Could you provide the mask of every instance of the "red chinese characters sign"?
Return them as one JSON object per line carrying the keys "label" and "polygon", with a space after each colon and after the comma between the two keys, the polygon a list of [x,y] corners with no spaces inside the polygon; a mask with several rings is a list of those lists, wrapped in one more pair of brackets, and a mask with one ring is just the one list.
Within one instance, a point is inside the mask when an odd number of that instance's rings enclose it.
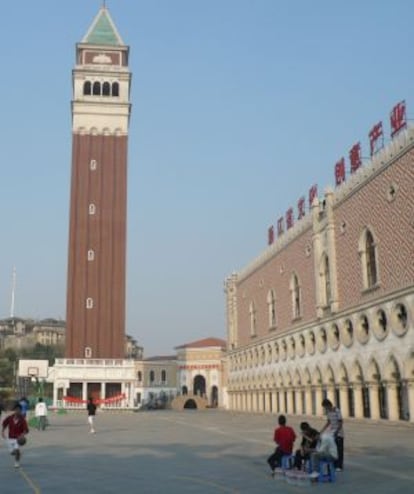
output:
{"label": "red chinese characters sign", "polygon": [[317,191],[317,186],[315,183],[309,190],[309,208],[313,207],[312,206],[313,201],[317,196],[318,192]]}
{"label": "red chinese characters sign", "polygon": [[306,213],[305,210],[305,198],[303,195],[298,201],[297,205],[298,209],[298,217],[299,221],[302,217],[304,217]]}
{"label": "red chinese characters sign", "polygon": [[268,245],[269,245],[273,244],[274,240],[274,230],[273,226],[272,226],[268,228]]}
{"label": "red chinese characters sign", "polygon": [[359,142],[358,141],[351,149],[349,153],[351,174],[352,173],[353,173],[362,165],[361,150],[361,146]]}
{"label": "red chinese characters sign", "polygon": [[370,152],[371,156],[381,148],[383,144],[383,133],[382,122],[378,122],[377,124],[373,126],[373,127],[369,133],[370,147]]}
{"label": "red chinese characters sign", "polygon": [[390,114],[391,138],[402,129],[406,127],[407,123],[406,116],[406,106],[405,101],[402,101],[395,105]]}
{"label": "red chinese characters sign", "polygon": [[345,160],[346,159],[342,158],[336,163],[335,168],[335,182],[336,186],[338,186],[345,181]]}

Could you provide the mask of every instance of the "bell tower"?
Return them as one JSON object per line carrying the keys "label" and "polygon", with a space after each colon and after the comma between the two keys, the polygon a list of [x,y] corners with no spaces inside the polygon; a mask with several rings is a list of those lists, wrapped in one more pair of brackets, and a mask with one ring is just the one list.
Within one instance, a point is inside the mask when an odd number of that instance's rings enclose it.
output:
{"label": "bell tower", "polygon": [[76,45],[76,63],[72,73],[73,87],[72,112],[72,158],[68,263],[66,358],[124,358],[125,322],[127,168],[127,153],[128,131],[131,108],[130,99],[131,74],[128,67],[129,47],[125,45],[116,28],[107,8],[103,4],[82,41]]}

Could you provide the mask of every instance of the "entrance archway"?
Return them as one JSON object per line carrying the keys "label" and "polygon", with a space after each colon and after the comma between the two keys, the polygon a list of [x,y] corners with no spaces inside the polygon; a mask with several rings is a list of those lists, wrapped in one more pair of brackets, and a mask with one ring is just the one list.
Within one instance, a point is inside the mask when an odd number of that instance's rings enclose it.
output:
{"label": "entrance archway", "polygon": [[204,377],[204,376],[200,375],[200,374],[194,377],[193,386],[193,393],[194,395],[203,397],[206,393],[206,381]]}
{"label": "entrance archway", "polygon": [[197,405],[195,400],[193,399],[188,399],[185,403],[183,408],[186,409],[197,409]]}

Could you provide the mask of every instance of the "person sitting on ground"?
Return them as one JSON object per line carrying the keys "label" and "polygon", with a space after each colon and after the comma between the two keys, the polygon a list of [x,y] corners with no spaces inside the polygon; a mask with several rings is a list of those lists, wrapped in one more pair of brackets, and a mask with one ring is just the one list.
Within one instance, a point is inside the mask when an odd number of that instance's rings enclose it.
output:
{"label": "person sitting on ground", "polygon": [[320,435],[320,440],[315,451],[311,453],[311,461],[312,471],[310,475],[311,478],[316,479],[319,477],[319,466],[321,460],[330,461],[334,463],[338,457],[338,452],[333,433],[325,432]]}
{"label": "person sitting on ground", "polygon": [[295,467],[300,470],[301,470],[307,460],[310,460],[310,455],[316,448],[319,437],[319,432],[315,429],[311,427],[308,422],[302,422],[300,425],[300,429],[302,433],[302,441],[300,447],[296,452],[295,457]]}
{"label": "person sitting on ground", "polygon": [[276,467],[277,468],[281,467],[282,459],[283,455],[291,455],[293,450],[293,445],[296,439],[296,435],[294,431],[291,427],[286,425],[286,418],[284,415],[280,415],[278,419],[279,428],[278,426],[274,432],[274,441],[277,445],[275,450],[273,454],[268,457],[267,461],[271,469],[273,475]]}

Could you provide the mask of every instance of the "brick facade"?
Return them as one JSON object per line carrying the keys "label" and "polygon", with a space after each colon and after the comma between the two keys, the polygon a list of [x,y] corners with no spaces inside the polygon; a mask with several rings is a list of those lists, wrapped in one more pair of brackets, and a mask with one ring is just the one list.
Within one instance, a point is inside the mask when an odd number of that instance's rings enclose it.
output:
{"label": "brick facade", "polygon": [[[409,127],[397,135],[390,143],[334,190],[327,188],[323,197],[315,200],[309,213],[281,236],[260,255],[239,273],[233,273],[226,281],[228,341],[228,380],[229,408],[236,410],[320,415],[322,397],[328,397],[341,408],[345,417],[414,421],[414,129]],[[300,317],[296,317],[292,289],[293,272],[298,276],[300,291]],[[271,326],[270,291],[275,295],[275,325]]]}

